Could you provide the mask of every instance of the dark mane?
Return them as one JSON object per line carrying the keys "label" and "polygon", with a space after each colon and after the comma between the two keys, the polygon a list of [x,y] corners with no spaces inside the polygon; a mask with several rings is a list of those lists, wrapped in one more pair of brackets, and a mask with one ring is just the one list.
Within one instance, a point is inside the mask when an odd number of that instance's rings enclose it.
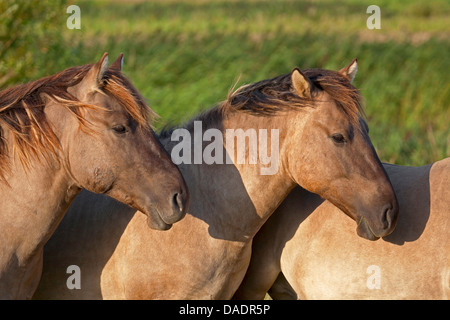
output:
{"label": "dark mane", "polygon": [[170,123],[166,124],[160,131],[158,134],[159,139],[163,139],[170,138],[173,131],[178,128],[184,128],[189,131],[193,131],[194,121],[200,121],[204,124],[209,126],[214,125],[219,125],[224,115],[224,110],[220,104],[210,109],[201,112],[191,119],[181,124],[176,124],[174,125]]}
{"label": "dark mane", "polygon": [[[44,110],[46,102],[42,99],[44,93],[64,106],[77,117],[81,126],[86,128],[89,124],[84,120],[82,108],[105,110],[101,107],[87,104],[80,101],[66,90],[79,83],[86,75],[93,65],[92,64],[69,68],[53,75],[49,76],[24,84],[14,86],[0,91],[0,181],[4,177],[4,173],[8,166],[8,144],[5,137],[5,129],[10,132],[12,140],[11,147],[17,154],[19,159],[24,166],[28,167],[31,158],[44,159],[56,158],[56,152],[60,148],[59,141],[46,118]],[[143,98],[129,80],[124,77],[120,71],[108,69],[104,76],[104,85],[101,89],[104,93],[115,98],[140,125],[149,125],[148,121],[153,119],[154,115],[151,110],[146,104]]]}
{"label": "dark mane", "polygon": [[324,90],[353,121],[357,121],[359,115],[363,115],[363,109],[361,105],[361,97],[358,89],[352,86],[348,79],[337,72],[333,71],[318,69],[306,69],[301,72],[309,78],[314,85],[312,93],[312,98],[306,98],[298,96],[292,89],[291,77],[291,73],[285,74],[277,77],[241,87],[229,96],[224,106],[231,110],[248,112],[255,115],[269,115],[283,110],[301,107],[313,106],[314,99],[320,91]]}
{"label": "dark mane", "polygon": [[[309,107],[313,106],[315,99],[320,91],[325,91],[348,116],[352,123],[358,123],[359,116],[364,117],[364,112],[361,102],[362,98],[358,89],[351,85],[348,79],[337,72],[320,69],[306,69],[301,72],[309,78],[314,85],[311,98],[306,98],[298,96],[292,88],[291,73],[278,76],[274,78],[257,82],[253,84],[245,85],[230,93],[225,101],[219,104],[215,107],[203,113],[186,123],[185,126],[188,130],[192,125],[193,121],[206,121],[206,125],[219,122],[225,116],[231,112],[244,112],[258,116],[269,116],[283,111],[301,107]],[[167,127],[162,130],[160,134],[161,138],[169,137],[174,128]]]}

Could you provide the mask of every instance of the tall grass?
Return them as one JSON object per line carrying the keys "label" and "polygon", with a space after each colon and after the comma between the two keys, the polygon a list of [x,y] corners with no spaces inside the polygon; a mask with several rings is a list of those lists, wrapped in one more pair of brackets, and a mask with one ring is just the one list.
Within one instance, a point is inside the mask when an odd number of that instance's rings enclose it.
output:
{"label": "tall grass", "polygon": [[[32,76],[43,76],[71,66],[95,61],[107,50],[112,59],[122,51],[125,55],[124,71],[148,100],[152,108],[162,116],[161,126],[166,121],[181,121],[225,98],[229,90],[239,78],[239,84],[254,82],[291,71],[294,67],[340,69],[357,56],[360,68],[354,83],[364,94],[371,138],[382,160],[405,165],[422,165],[450,156],[450,90],[448,54],[450,50],[450,3],[446,1],[371,1],[381,7],[381,30],[367,30],[366,25],[366,4],[352,0],[338,2],[330,0],[314,1],[267,1],[159,0],[126,2],[114,1],[75,1],[81,8],[81,30],[68,30],[64,21],[59,27],[61,39],[50,48],[46,54],[32,63],[40,68]],[[64,4],[60,10],[63,18],[67,17]]]}

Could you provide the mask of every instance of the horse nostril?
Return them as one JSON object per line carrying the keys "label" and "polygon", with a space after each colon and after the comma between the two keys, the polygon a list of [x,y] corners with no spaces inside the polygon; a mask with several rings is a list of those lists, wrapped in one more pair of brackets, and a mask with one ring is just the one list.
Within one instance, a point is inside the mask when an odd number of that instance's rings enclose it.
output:
{"label": "horse nostril", "polygon": [[185,211],[184,210],[182,195],[180,193],[176,193],[173,197],[173,203],[175,207],[176,208],[181,212]]}
{"label": "horse nostril", "polygon": [[384,228],[386,229],[390,228],[393,224],[394,220],[393,213],[393,206],[390,204],[389,204],[385,207],[384,212],[384,222],[383,220]]}

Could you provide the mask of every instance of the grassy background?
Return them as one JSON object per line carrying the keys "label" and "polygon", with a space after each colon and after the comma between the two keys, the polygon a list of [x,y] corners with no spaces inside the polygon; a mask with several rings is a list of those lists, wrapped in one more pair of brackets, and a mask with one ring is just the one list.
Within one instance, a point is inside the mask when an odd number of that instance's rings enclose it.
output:
{"label": "grassy background", "polygon": [[[239,85],[265,79],[290,71],[296,66],[302,68],[317,67],[339,70],[357,56],[360,68],[354,84],[363,92],[372,141],[382,161],[405,165],[422,165],[450,156],[450,58],[450,3],[446,0],[412,1],[339,1],[328,0],[314,1],[252,0],[216,1],[212,0],[100,1],[24,1],[0,0],[0,88],[57,72],[70,66],[96,62],[105,51],[109,52],[111,61],[122,51],[125,56],[124,72],[148,100],[150,105],[161,116],[160,127],[167,121],[181,121],[225,98],[228,91],[239,78]],[[66,26],[68,4],[77,4],[81,9],[81,30],[69,30]],[[381,7],[381,30],[368,30],[366,9],[371,3]]]}

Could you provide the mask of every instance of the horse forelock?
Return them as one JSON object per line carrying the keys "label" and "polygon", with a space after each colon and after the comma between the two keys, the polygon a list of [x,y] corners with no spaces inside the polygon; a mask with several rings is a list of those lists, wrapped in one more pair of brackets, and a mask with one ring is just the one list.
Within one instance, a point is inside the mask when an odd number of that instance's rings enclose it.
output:
{"label": "horse forelock", "polygon": [[348,78],[334,71],[319,69],[307,69],[302,72],[312,81],[316,88],[325,91],[346,114],[353,124],[358,124],[360,117],[365,119],[365,114],[363,106],[363,99],[358,89],[351,84]]}
{"label": "horse forelock", "polygon": [[[106,110],[103,107],[84,103],[68,92],[68,88],[76,85],[82,80],[93,65],[86,65],[68,68],[56,74],[49,76],[24,84],[14,86],[0,91],[0,181],[5,179],[5,173],[9,168],[8,147],[17,153],[19,160],[25,168],[29,166],[31,159],[58,159],[57,152],[60,148],[59,141],[47,119],[44,110],[47,102],[43,100],[43,94],[54,100],[76,116],[82,128],[88,128],[89,122],[84,119],[82,109],[87,108],[95,110]],[[148,126],[156,116],[146,104],[143,98],[129,80],[125,78],[120,71],[112,70],[106,70],[104,80],[104,85],[100,90],[116,99],[139,125]],[[4,134],[7,129],[11,137],[11,145],[9,145]]]}
{"label": "horse forelock", "polygon": [[107,70],[105,73],[105,85],[103,88],[107,93],[115,98],[123,106],[130,116],[142,126],[149,126],[159,116],[146,104],[145,100],[139,92],[133,85],[120,71],[112,70]]}

